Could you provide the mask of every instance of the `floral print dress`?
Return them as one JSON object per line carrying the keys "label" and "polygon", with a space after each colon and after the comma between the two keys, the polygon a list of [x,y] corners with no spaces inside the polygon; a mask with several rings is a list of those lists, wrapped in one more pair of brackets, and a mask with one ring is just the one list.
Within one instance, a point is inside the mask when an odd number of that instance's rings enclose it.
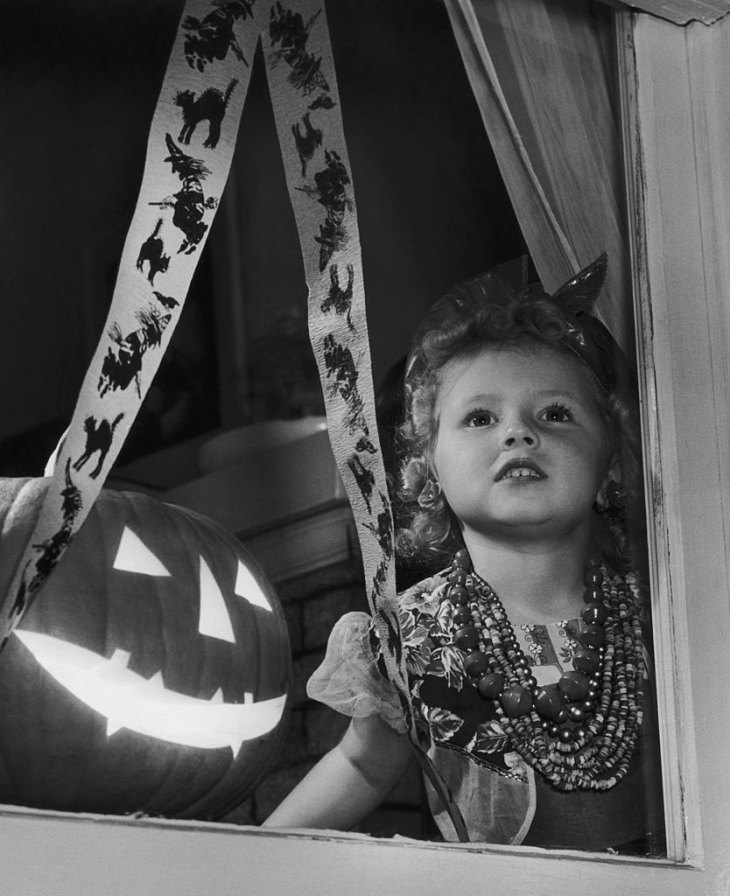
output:
{"label": "floral print dress", "polygon": [[[482,698],[464,670],[464,653],[453,645],[452,603],[445,599],[446,578],[438,575],[418,583],[400,596],[401,639],[412,692],[413,707],[423,740],[430,745],[427,754],[458,805],[472,841],[517,844],[530,841],[528,834],[534,822],[539,829],[545,826],[544,816],[568,812],[576,821],[576,837],[582,841],[598,807],[613,819],[588,849],[606,841],[627,842],[643,835],[641,819],[636,815],[636,774],[631,774],[605,797],[591,793],[559,794],[536,774],[512,748],[491,701]],[[308,683],[308,695],[353,718],[377,714],[395,730],[404,733],[406,728],[396,691],[381,672],[380,645],[366,613],[348,613],[339,620],[330,637],[326,658]],[[576,619],[515,627],[515,633],[539,686],[555,684],[564,672],[573,669],[573,655],[583,623]],[[445,840],[456,840],[456,831],[436,792],[425,781],[431,809]],[[540,845],[573,846],[559,832]],[[625,818],[629,802],[631,819]]]}

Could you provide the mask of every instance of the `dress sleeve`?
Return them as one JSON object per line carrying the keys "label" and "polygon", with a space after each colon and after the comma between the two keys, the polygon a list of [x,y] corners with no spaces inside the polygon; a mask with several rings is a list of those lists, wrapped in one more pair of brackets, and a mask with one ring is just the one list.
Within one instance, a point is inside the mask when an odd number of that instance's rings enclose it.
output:
{"label": "dress sleeve", "polygon": [[398,733],[405,733],[406,729],[397,693],[394,687],[378,670],[369,643],[370,616],[361,612],[351,612],[340,618],[331,632],[324,660],[311,677],[307,685],[308,696],[331,707],[342,714],[355,718],[377,715]]}

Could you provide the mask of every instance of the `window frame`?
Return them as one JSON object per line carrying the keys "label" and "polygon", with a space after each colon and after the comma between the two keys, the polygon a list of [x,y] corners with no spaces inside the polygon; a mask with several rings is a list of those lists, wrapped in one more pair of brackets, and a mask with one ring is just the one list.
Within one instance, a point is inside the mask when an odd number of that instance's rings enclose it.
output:
{"label": "window frame", "polygon": [[[656,522],[652,561],[659,708],[669,835],[669,859],[653,860],[531,848],[436,844],[366,838],[341,833],[281,832],[225,825],[51,813],[0,807],[0,841],[5,847],[4,880],[10,891],[30,896],[53,893],[93,894],[137,891],[163,896],[212,890],[219,896],[247,891],[254,883],[257,894],[369,892],[384,885],[403,892],[439,893],[451,885],[498,893],[531,887],[541,894],[611,894],[624,891],[669,896],[709,896],[725,890],[730,880],[730,777],[714,773],[730,729],[730,698],[724,685],[730,629],[727,583],[730,578],[730,421],[724,401],[730,381],[730,316],[722,288],[730,284],[730,233],[722,165],[730,145],[730,126],[721,120],[723,85],[730,89],[730,24],[681,28],[644,14],[618,12],[617,26],[627,166],[626,171],[636,303],[649,500]],[[697,283],[703,284],[702,300],[688,308],[686,295],[697,295]]]}

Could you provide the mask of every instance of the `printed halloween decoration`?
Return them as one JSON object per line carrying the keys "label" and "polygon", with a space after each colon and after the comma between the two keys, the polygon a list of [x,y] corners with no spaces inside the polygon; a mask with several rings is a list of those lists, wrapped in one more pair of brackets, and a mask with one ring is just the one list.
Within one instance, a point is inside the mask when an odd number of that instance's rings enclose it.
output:
{"label": "printed halloween decoration", "polygon": [[[234,537],[207,518],[139,494],[102,491],[86,522],[0,656],[0,801],[38,808],[109,813],[141,813],[183,818],[217,818],[246,798],[269,768],[285,733],[290,654],[286,625],[277,597],[252,559]],[[0,480],[0,587],[7,587],[9,574],[27,540],[49,480]]]}
{"label": "printed halloween decoration", "polygon": [[[175,328],[226,181],[251,72],[250,62],[260,43],[309,296],[309,332],[325,396],[329,432],[340,473],[355,515],[375,633],[388,646],[382,660],[406,707],[411,705],[404,658],[393,646],[399,644],[392,525],[386,477],[379,446],[365,307],[365,291],[355,199],[325,10],[321,0],[186,0],[150,130],[143,177],[103,334],[83,381],[76,409],[61,444],[42,507],[25,528],[8,525],[17,488],[7,487],[6,532],[0,545],[0,725],[0,799],[59,807],[151,812],[209,818],[240,798],[248,784],[232,789],[226,775],[214,789],[221,802],[218,807],[197,779],[208,772],[211,754],[222,756],[225,748],[173,745],[177,759],[163,761],[158,715],[150,700],[146,721],[130,728],[130,703],[122,702],[125,684],[151,694],[159,670],[164,690],[201,699],[208,696],[210,647],[202,651],[181,635],[182,619],[172,617],[171,581],[181,577],[196,592],[181,601],[201,606],[198,585],[212,581],[226,597],[206,603],[230,611],[232,592],[202,549],[198,566],[173,570],[152,550],[167,574],[147,572],[156,583],[147,604],[140,598],[147,590],[131,584],[138,575],[121,566],[102,576],[98,562],[111,554],[112,526],[95,538],[87,533],[75,552],[94,568],[67,584],[47,580],[66,559],[65,554],[94,503],[130,429]],[[97,654],[116,690],[115,714],[89,685],[93,655]],[[188,128],[181,88],[199,99],[212,88],[225,100],[195,111],[210,127]],[[88,652],[72,651],[79,667],[71,678],[48,653],[52,642],[35,634],[64,640]],[[256,703],[283,696],[283,679],[268,671],[251,692]],[[33,679],[39,656],[66,684],[49,674],[42,687]],[[218,629],[199,638],[233,649]],[[156,784],[142,793],[148,766],[157,763]],[[129,518],[128,529],[147,547],[163,533],[142,537]],[[275,644],[263,660],[251,657],[250,670],[283,652]],[[118,573],[129,577],[123,597],[114,597]],[[224,703],[241,702],[240,688],[230,696],[224,683]],[[72,715],[69,688],[72,682],[79,692]],[[262,608],[246,608],[257,627]],[[411,712],[405,712],[413,739],[417,734]],[[259,754],[246,767],[255,779]],[[158,750],[146,750],[144,738],[153,738]],[[236,641],[246,626],[231,625]],[[120,739],[128,739],[127,751],[115,749]],[[12,633],[22,622],[25,641]],[[105,787],[114,797],[98,804]],[[41,607],[28,620],[38,594]],[[245,739],[238,753],[253,752]],[[42,795],[55,789],[53,804]],[[65,621],[55,633],[53,619]],[[63,772],[54,767],[63,754]],[[190,678],[199,665],[199,681]]]}

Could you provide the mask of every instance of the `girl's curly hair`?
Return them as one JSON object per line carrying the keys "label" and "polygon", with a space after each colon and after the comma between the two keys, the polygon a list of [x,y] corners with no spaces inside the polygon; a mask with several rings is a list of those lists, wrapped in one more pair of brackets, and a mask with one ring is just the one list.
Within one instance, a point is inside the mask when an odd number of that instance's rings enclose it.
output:
{"label": "girl's curly hair", "polygon": [[438,488],[434,488],[430,460],[437,432],[436,404],[443,368],[452,358],[474,356],[485,348],[526,347],[538,344],[583,360],[596,400],[604,415],[621,471],[625,508],[608,503],[595,512],[594,541],[606,560],[615,569],[626,570],[642,563],[645,528],[638,400],[633,374],[623,353],[602,324],[582,307],[577,314],[555,295],[551,297],[535,286],[517,292],[504,277],[490,273],[461,285],[436,303],[416,333],[406,371],[406,420],[399,431],[400,479],[398,495],[401,527],[396,534],[396,551],[406,567],[434,569],[448,562],[456,549],[463,546],[458,522]]}

